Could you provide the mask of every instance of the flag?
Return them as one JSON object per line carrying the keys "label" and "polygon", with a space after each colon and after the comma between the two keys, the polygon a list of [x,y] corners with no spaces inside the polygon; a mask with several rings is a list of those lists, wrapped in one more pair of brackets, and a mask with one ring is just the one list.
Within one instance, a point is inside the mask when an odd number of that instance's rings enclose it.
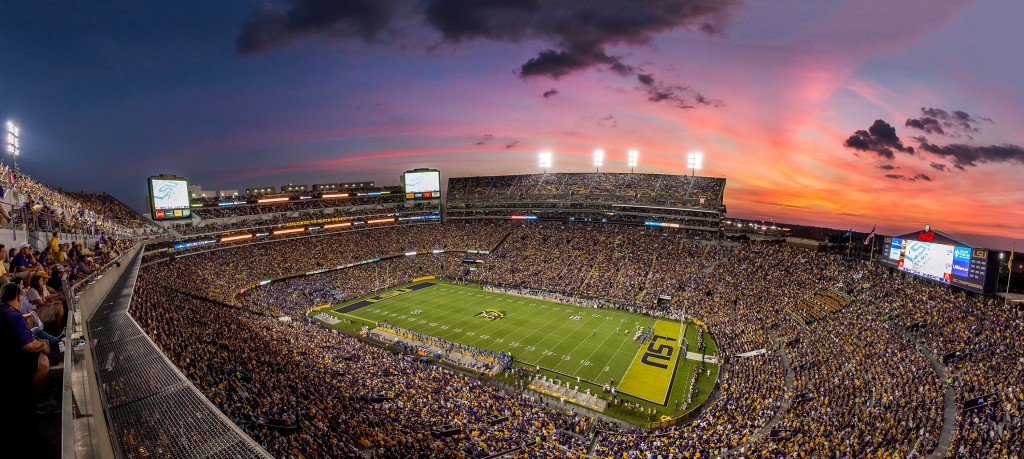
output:
{"label": "flag", "polygon": [[852,237],[852,228],[847,232],[841,237]]}
{"label": "flag", "polygon": [[867,237],[864,242],[864,245],[868,245],[873,238],[874,238],[877,225],[873,225],[873,227],[871,231]]}
{"label": "flag", "polygon": [[1011,248],[1008,265],[1008,269],[1012,272],[1012,265],[1014,256],[1015,242],[1015,241],[1011,244]]}

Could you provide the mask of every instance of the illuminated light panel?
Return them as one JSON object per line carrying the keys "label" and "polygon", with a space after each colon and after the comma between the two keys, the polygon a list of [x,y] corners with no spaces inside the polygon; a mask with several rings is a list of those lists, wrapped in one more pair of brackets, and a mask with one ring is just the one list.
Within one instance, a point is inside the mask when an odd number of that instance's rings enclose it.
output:
{"label": "illuminated light panel", "polygon": [[509,217],[511,218],[509,219],[518,220],[536,220],[538,217],[535,215],[514,215]]}
{"label": "illuminated light panel", "polygon": [[687,159],[687,167],[695,170],[702,169],[703,152],[689,152]]}
{"label": "illuminated light panel", "polygon": [[321,197],[324,199],[341,198],[345,198],[349,197],[349,194],[345,193],[329,193],[327,194],[323,194]]}
{"label": "illuminated light panel", "polygon": [[257,200],[257,203],[264,203],[283,202],[287,201],[291,198],[285,197],[277,197],[275,198],[266,198]]}
{"label": "illuminated light panel", "polygon": [[323,229],[327,229],[345,227],[351,226],[353,224],[350,222],[345,222],[341,223],[337,223],[329,224],[323,226]]}
{"label": "illuminated light panel", "polygon": [[275,235],[280,235],[284,234],[299,233],[305,231],[305,228],[295,228],[293,229],[277,230],[273,231],[274,236]]}
{"label": "illuminated light panel", "polygon": [[388,218],[386,219],[380,219],[370,220],[366,222],[370,224],[381,223],[388,223],[393,222],[396,220],[393,218]]}
{"label": "illuminated light panel", "polygon": [[539,168],[544,169],[550,169],[552,166],[552,160],[553,156],[551,152],[545,151],[538,154],[538,162]]}
{"label": "illuminated light panel", "polygon": [[253,234],[243,234],[241,235],[225,236],[220,239],[220,243],[251,239],[253,236]]}
{"label": "illuminated light panel", "polygon": [[681,225],[677,223],[671,223],[652,221],[644,221],[645,226],[660,227],[680,228]]}

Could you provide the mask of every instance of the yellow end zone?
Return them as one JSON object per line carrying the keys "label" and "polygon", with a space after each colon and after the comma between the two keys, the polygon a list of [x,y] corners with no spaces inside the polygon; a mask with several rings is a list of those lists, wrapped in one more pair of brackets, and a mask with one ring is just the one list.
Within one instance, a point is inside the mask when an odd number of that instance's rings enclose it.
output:
{"label": "yellow end zone", "polygon": [[655,323],[652,336],[646,346],[641,348],[638,352],[618,387],[617,391],[654,403],[664,406],[667,402],[672,382],[680,354],[679,343],[679,324],[660,320]]}

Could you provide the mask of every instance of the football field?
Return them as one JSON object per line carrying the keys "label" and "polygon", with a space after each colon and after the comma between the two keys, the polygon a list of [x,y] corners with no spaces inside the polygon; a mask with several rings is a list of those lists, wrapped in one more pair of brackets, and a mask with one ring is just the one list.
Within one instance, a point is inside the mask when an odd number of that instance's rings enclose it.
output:
{"label": "football field", "polygon": [[[619,310],[584,308],[531,298],[483,290],[475,286],[461,286],[433,280],[395,289],[370,297],[332,307],[330,313],[340,318],[361,320],[371,323],[385,321],[393,325],[465,345],[511,354],[518,365],[536,367],[591,383],[597,386],[611,383],[619,392],[636,397],[668,412],[674,400],[685,400],[689,384],[700,365],[699,360],[687,359],[679,349],[680,322],[654,318]],[[685,334],[691,351],[696,350],[698,329],[690,323]],[[697,383],[710,389],[719,371],[716,364],[713,372]],[[643,343],[635,338],[638,326],[650,331],[649,338]],[[716,350],[709,335],[705,335],[708,355],[716,355]]]}

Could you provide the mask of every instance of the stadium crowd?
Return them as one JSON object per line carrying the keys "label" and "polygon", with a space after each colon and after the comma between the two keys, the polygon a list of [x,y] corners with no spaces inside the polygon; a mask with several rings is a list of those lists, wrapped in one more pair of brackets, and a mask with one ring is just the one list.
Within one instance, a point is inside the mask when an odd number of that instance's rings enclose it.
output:
{"label": "stadium crowd", "polygon": [[452,208],[461,208],[491,201],[513,201],[517,200],[575,202],[612,202],[622,204],[654,204],[717,209],[721,206],[725,183],[725,179],[679,175],[654,174],[598,173],[547,173],[539,174],[474,177],[457,177],[449,180],[448,205]]}
{"label": "stadium crowd", "polygon": [[139,214],[111,196],[103,193],[70,192],[52,188],[32,179],[23,173],[12,169],[0,163],[0,197],[13,193],[15,203],[9,210],[0,206],[0,227],[21,227],[32,230],[48,232],[58,230],[69,233],[104,234],[119,236],[131,236],[159,232],[156,228],[144,220]]}
{"label": "stadium crowd", "polygon": [[[131,311],[162,349],[218,406],[277,457],[355,457],[362,450],[379,457],[482,457],[512,449],[512,457],[682,458],[711,457],[733,451],[744,457],[903,457],[928,454],[937,448],[943,424],[943,394],[950,387],[960,404],[983,395],[991,402],[957,416],[950,454],[959,457],[1017,457],[1021,455],[1024,349],[1017,338],[1023,330],[1021,309],[964,295],[944,286],[890,274],[888,270],[859,261],[777,244],[749,243],[721,247],[676,236],[665,229],[580,223],[456,222],[375,229],[235,247],[154,264],[142,270]],[[685,316],[706,324],[726,362],[715,394],[691,422],[657,430],[623,429],[461,373],[441,369],[299,320],[287,323],[275,319],[282,314],[300,318],[310,306],[356,298],[424,274],[487,284],[496,288],[547,292],[599,300],[588,303],[675,317]],[[826,290],[850,299],[848,306],[809,323],[786,312],[790,307]],[[264,280],[375,259],[379,262],[271,283],[237,294]],[[931,357],[959,352],[959,358],[948,361],[949,380],[940,381]],[[491,251],[471,272],[460,261],[464,250]],[[467,180],[461,193],[485,193],[484,184]],[[501,187],[531,186],[542,190],[546,183],[500,183]],[[654,310],[661,296],[671,297],[667,307]],[[582,185],[565,179],[558,190]],[[440,249],[445,253],[392,256]],[[277,419],[283,428],[252,419]]]}
{"label": "stadium crowd", "polygon": [[340,205],[300,211],[290,211],[286,209],[264,209],[265,213],[260,213],[222,218],[208,218],[198,223],[188,222],[172,226],[176,232],[184,236],[191,236],[247,230],[269,229],[286,225],[302,225],[312,223],[324,224],[342,221],[354,221],[359,217],[382,216],[401,216],[422,213],[439,213],[439,205],[424,202],[412,204],[392,204],[344,206]]}

